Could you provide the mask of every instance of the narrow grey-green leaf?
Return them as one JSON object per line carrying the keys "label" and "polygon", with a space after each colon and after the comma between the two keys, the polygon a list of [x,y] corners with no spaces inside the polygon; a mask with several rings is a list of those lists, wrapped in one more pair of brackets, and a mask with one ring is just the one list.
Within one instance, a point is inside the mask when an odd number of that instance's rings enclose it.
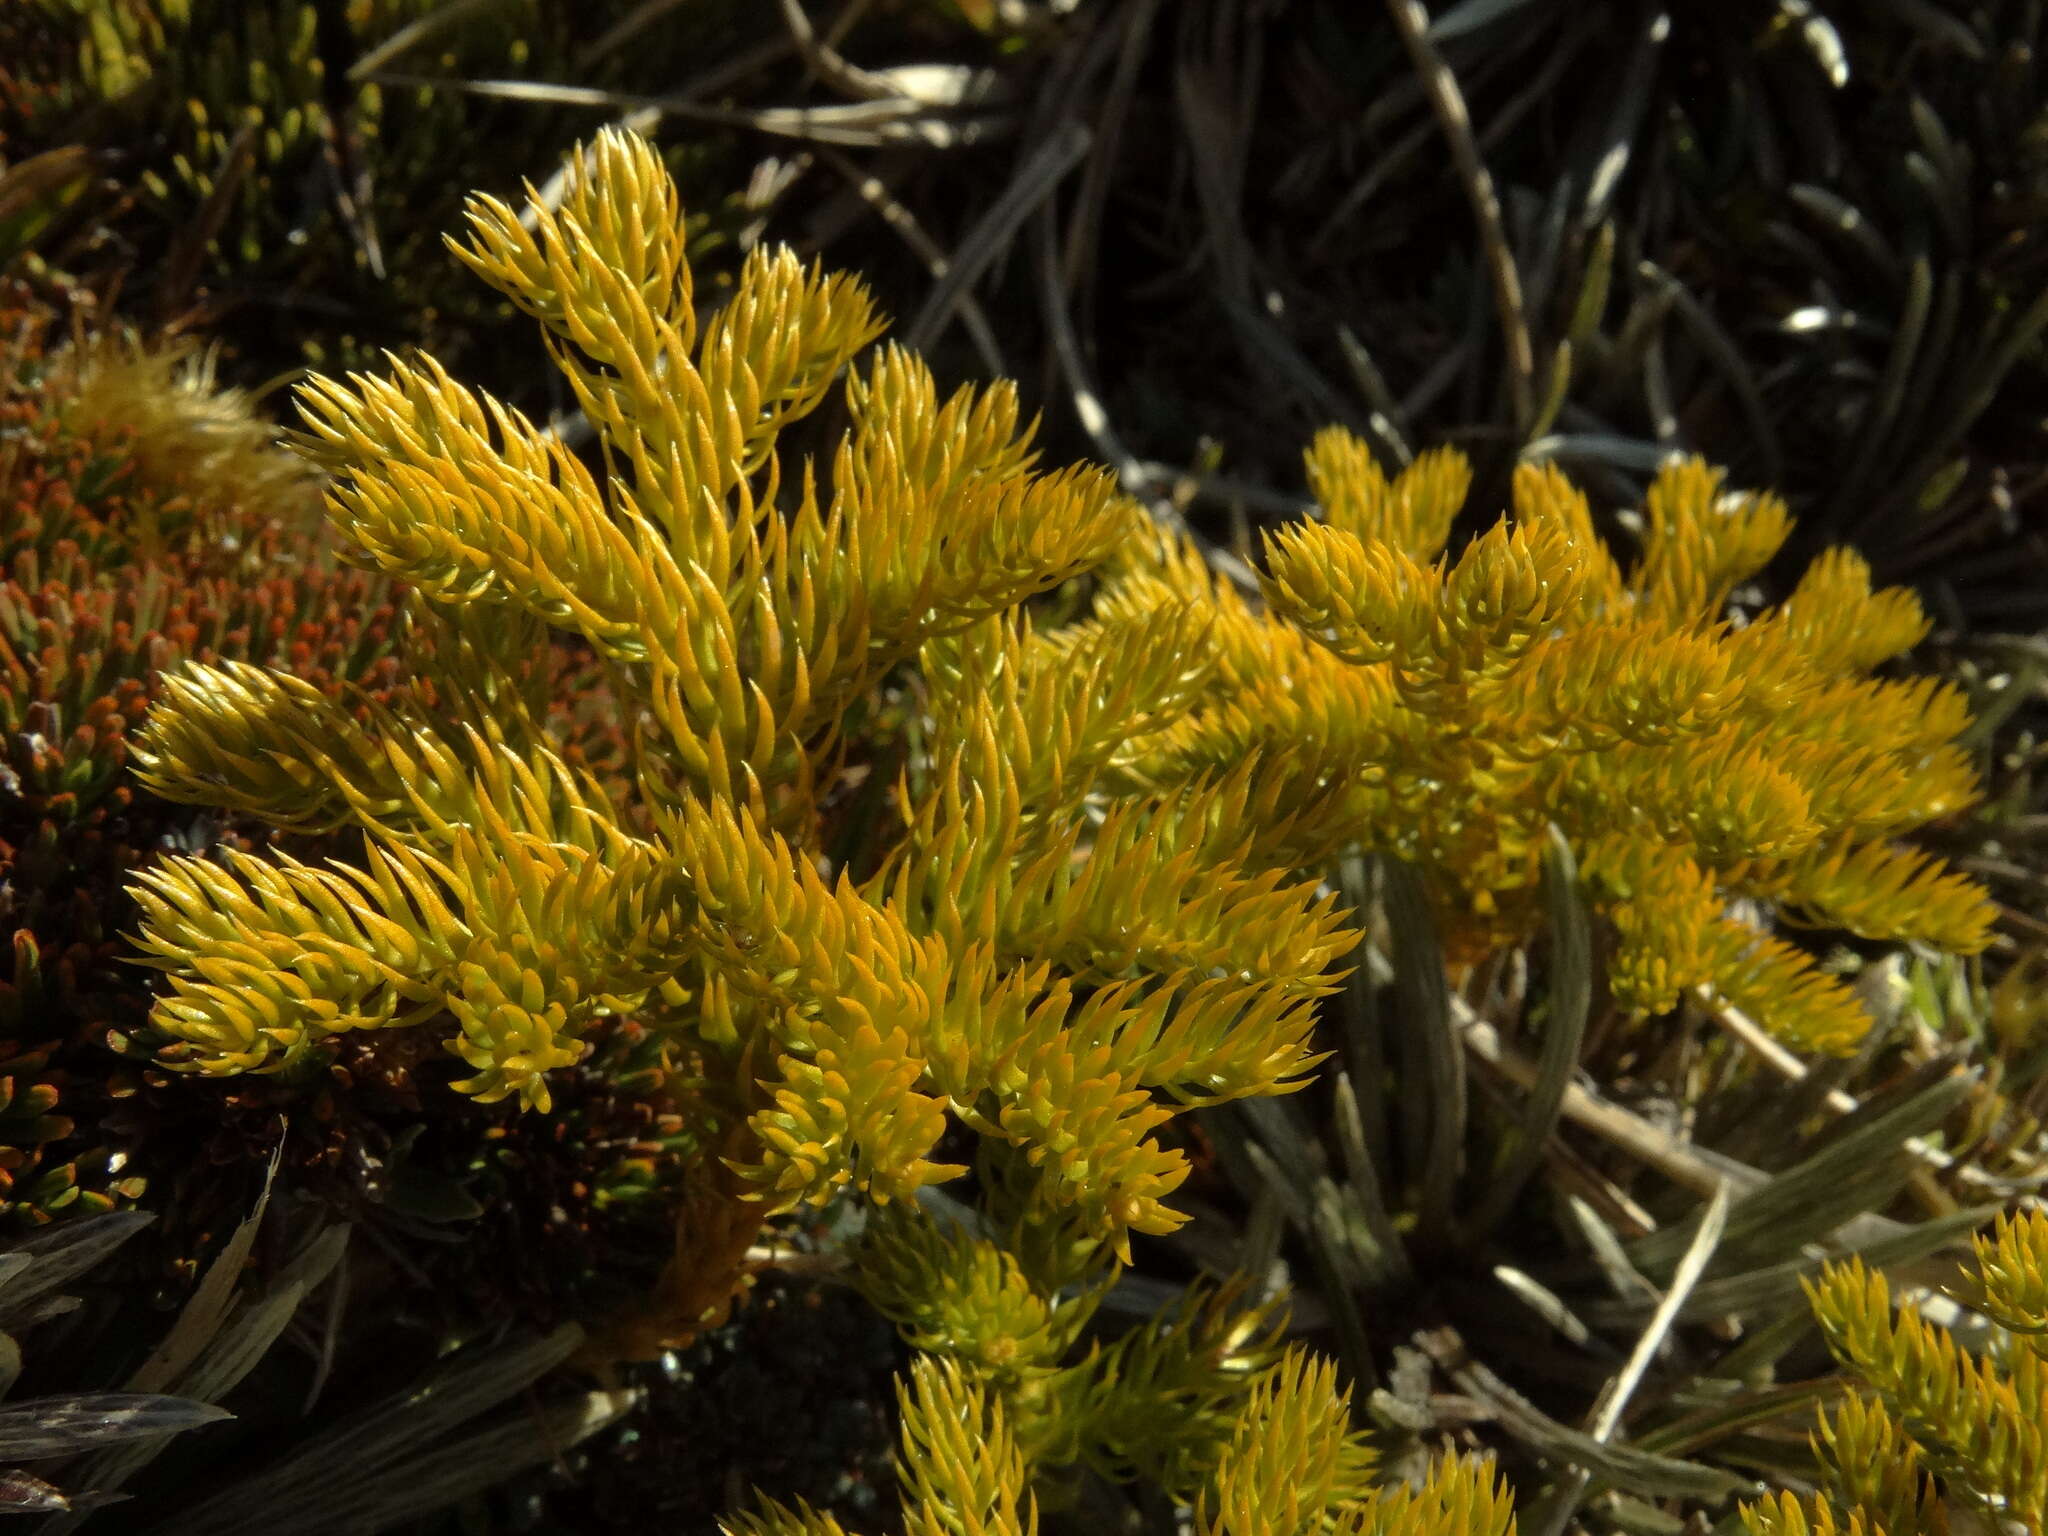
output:
{"label": "narrow grey-green leaf", "polygon": [[[1886,1203],[1918,1164],[1902,1143],[1933,1131],[1973,1088],[1976,1074],[1952,1071],[1929,1086],[1858,1124],[1809,1157],[1740,1198],[1729,1220],[1719,1255],[1727,1267],[1775,1262],[1804,1243],[1824,1236],[1856,1215]],[[1696,1230],[1696,1219],[1640,1238],[1629,1249],[1631,1262],[1653,1275],[1675,1264]]]}
{"label": "narrow grey-green leaf", "polygon": [[[439,1439],[505,1402],[568,1358],[582,1342],[583,1330],[570,1323],[543,1338],[499,1348],[446,1368],[416,1389],[387,1400],[310,1442],[287,1460],[242,1481],[235,1489],[175,1522],[165,1536],[270,1529],[253,1523],[281,1509],[327,1511],[361,1495],[369,1468],[388,1478],[399,1463],[426,1455]],[[361,1525],[320,1529],[369,1530]]]}
{"label": "narrow grey-green leaf", "polygon": [[1472,1357],[1450,1329],[1418,1334],[1417,1342],[1462,1391],[1491,1407],[1507,1434],[1543,1455],[1585,1466],[1606,1483],[1654,1498],[1690,1497],[1717,1500],[1754,1489],[1752,1481],[1727,1472],[1670,1457],[1652,1455],[1631,1447],[1606,1445],[1551,1418]]}
{"label": "narrow grey-green leaf", "polygon": [[1400,407],[1366,346],[1348,327],[1340,325],[1337,331],[1340,351],[1372,410],[1367,424],[1372,434],[1397,466],[1406,467],[1415,455],[1406,437]]}
{"label": "narrow grey-green leaf", "polygon": [[1404,1014],[1399,1034],[1418,1082],[1421,1118],[1407,1121],[1407,1145],[1412,1159],[1419,1163],[1418,1229],[1435,1237],[1447,1236],[1465,1129],[1466,1109],[1463,1054],[1453,1027],[1444,958],[1418,872],[1405,863],[1390,858],[1382,860],[1382,902],[1389,929],[1396,990]]}
{"label": "narrow grey-green leaf", "polygon": [[139,1437],[180,1432],[232,1417],[226,1410],[210,1404],[165,1395],[108,1392],[36,1399],[0,1410],[0,1461],[20,1461],[71,1454],[91,1447]]}
{"label": "narrow grey-green leaf", "polygon": [[[1801,1296],[1801,1279],[1817,1274],[1823,1263],[1856,1255],[1876,1269],[1913,1261],[1961,1240],[1991,1221],[2005,1208],[1999,1204],[1966,1208],[1943,1216],[1901,1226],[1900,1230],[1859,1243],[1850,1243],[1704,1283],[1696,1288],[1680,1315],[1686,1320],[1703,1320],[1791,1304]],[[1639,1304],[1600,1302],[1587,1307],[1587,1315],[1598,1323],[1624,1326],[1647,1309]]]}
{"label": "narrow grey-green leaf", "polygon": [[[254,1497],[243,1487],[174,1521],[160,1536],[269,1536],[277,1530],[276,1510],[289,1507],[293,1536],[370,1536],[451,1505],[524,1469],[544,1463],[616,1419],[631,1406],[632,1394],[589,1393],[535,1413],[521,1411],[478,1433],[372,1467],[355,1467],[352,1475],[315,1502],[266,1503],[291,1484],[267,1485]],[[290,1475],[301,1458],[294,1458],[280,1470]]]}
{"label": "narrow grey-green leaf", "polygon": [[1493,24],[1532,4],[1535,0],[1461,0],[1435,18],[1427,30],[1428,40],[1439,44]]}
{"label": "narrow grey-green leaf", "polygon": [[151,1214],[132,1211],[115,1211],[59,1225],[18,1245],[8,1257],[17,1261],[24,1255],[31,1261],[24,1267],[17,1267],[0,1295],[0,1328],[4,1328],[37,1311],[37,1303],[70,1280],[89,1272],[134,1234],[155,1221]]}
{"label": "narrow grey-green leaf", "polygon": [[1575,857],[1560,830],[1550,827],[1543,882],[1550,966],[1547,1016],[1538,1056],[1538,1078],[1531,1088],[1507,1159],[1466,1230],[1472,1235],[1485,1235],[1505,1217],[1542,1160],[1545,1144],[1557,1125],[1565,1095],[1577,1066],[1592,999],[1591,927],[1587,906],[1578,887]]}

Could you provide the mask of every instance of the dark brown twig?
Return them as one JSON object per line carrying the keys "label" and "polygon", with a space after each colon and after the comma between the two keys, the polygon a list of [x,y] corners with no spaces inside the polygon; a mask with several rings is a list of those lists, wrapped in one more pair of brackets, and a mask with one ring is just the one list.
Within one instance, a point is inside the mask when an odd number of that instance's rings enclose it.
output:
{"label": "dark brown twig", "polygon": [[1507,356],[1511,410],[1519,432],[1533,421],[1535,364],[1518,270],[1506,236],[1499,202],[1491,176],[1480,157],[1465,102],[1452,73],[1427,36],[1430,18],[1420,0],[1388,0],[1389,11],[1418,73],[1447,140],[1455,166],[1470,201],[1486,254]]}

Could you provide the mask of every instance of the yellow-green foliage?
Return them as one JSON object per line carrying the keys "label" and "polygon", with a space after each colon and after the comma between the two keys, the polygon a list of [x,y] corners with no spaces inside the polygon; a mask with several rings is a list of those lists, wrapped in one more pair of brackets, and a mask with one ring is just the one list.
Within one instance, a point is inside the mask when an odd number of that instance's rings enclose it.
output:
{"label": "yellow-green foliage", "polygon": [[[1037,1509],[1027,1486],[1027,1469],[999,1405],[991,1405],[984,1391],[954,1366],[927,1357],[915,1362],[908,1385],[900,1385],[902,1450],[897,1463],[904,1504],[903,1529],[913,1536],[1025,1536],[1038,1530]],[[846,1536],[837,1518],[801,1505],[793,1509],[765,1499],[759,1511],[720,1523],[727,1536]]]}
{"label": "yellow-green foliage", "polygon": [[1801,1536],[1805,1532],[1857,1531],[1876,1536],[1948,1531],[1951,1508],[1963,1507],[2036,1536],[2048,1526],[2048,1286],[2048,1216],[2032,1211],[2002,1219],[1975,1243],[1981,1296],[1971,1298],[1994,1325],[1982,1346],[1972,1349],[1907,1305],[1894,1310],[1886,1280],[1857,1260],[1829,1266],[1807,1290],[1831,1350],[1862,1387],[1825,1418],[1816,1446],[1827,1474],[1823,1494],[1801,1501],[1788,1495],[1743,1512],[1754,1536]]}
{"label": "yellow-green foliage", "polygon": [[[875,351],[846,380],[846,430],[821,464],[784,440],[880,328],[861,286],[766,249],[747,260],[728,303],[697,316],[675,187],[643,140],[607,133],[581,154],[555,208],[473,200],[460,258],[534,319],[599,442],[589,459],[425,359],[302,389],[307,453],[334,475],[330,519],[355,559],[411,586],[410,692],[356,711],[258,667],[191,667],[172,678],[136,755],[153,790],[303,830],[362,829],[360,862],[311,866],[289,858],[169,859],[139,882],[143,950],[171,979],[156,1016],[174,1065],[205,1073],[288,1070],[344,1031],[431,1025],[469,1069],[464,1091],[546,1105],[549,1071],[577,1059],[610,1021],[629,1014],[663,1032],[689,1070],[707,1196],[687,1216],[734,1265],[752,1230],[717,1204],[772,1214],[850,1183],[885,1201],[964,1171],[936,1154],[950,1116],[1021,1155],[1048,1213],[1094,1241],[1176,1226],[1165,1200],[1187,1172],[1166,1128],[1184,1106],[1297,1087],[1312,1064],[1311,1013],[1349,939],[1315,883],[1246,867],[1242,785],[1221,775],[1159,790],[1108,782],[1111,763],[1184,713],[1203,681],[1187,604],[1036,630],[1019,606],[1104,561],[1144,520],[1101,470],[1038,471],[1009,385],[941,396],[924,364],[898,348]],[[606,708],[629,735],[625,771],[601,780],[566,747],[533,654],[551,629],[603,662]],[[913,735],[893,820],[874,820],[893,718]],[[715,1310],[701,1277],[677,1277],[674,1295]],[[717,1266],[683,1241],[678,1263]]]}
{"label": "yellow-green foliage", "polygon": [[[73,394],[64,412],[71,424],[121,433],[134,480],[143,485],[177,487],[183,494],[171,498],[176,511],[190,515],[196,502],[232,494],[240,504],[241,525],[202,527],[233,554],[278,527],[300,534],[316,515],[318,481],[303,464],[277,449],[272,431],[245,392],[218,384],[213,352],[180,344],[145,346],[126,338],[103,336],[85,339],[68,359]],[[146,553],[163,534],[161,527],[130,531],[135,543]],[[260,556],[253,550],[246,552],[251,575],[261,573]],[[216,512],[212,524],[229,522]]]}
{"label": "yellow-green foliage", "polygon": [[[1116,1480],[1141,1480],[1188,1504],[1197,1500],[1220,1467],[1257,1381],[1280,1356],[1273,1306],[1242,1306],[1232,1289],[1189,1292],[1178,1305],[1107,1343],[1095,1338],[1077,1357],[1077,1347],[1118,1273],[1096,1244],[1045,1208],[1040,1191],[986,1160],[988,1215],[1003,1237],[982,1236],[900,1207],[874,1213],[858,1255],[857,1283],[871,1302],[899,1325],[907,1344],[966,1373],[1001,1404],[1021,1455],[1039,1476],[1084,1466]],[[1343,1440],[1341,1493],[1363,1489],[1371,1459],[1349,1438]],[[1063,1225],[1072,1243],[1058,1251],[1034,1240]]]}
{"label": "yellow-green foliage", "polygon": [[[1250,1378],[1233,1402],[1222,1446],[1195,1494],[1195,1529],[1203,1536],[1514,1536],[1514,1514],[1504,1486],[1484,1461],[1457,1455],[1435,1462],[1421,1486],[1369,1487],[1370,1457],[1349,1425],[1348,1394],[1337,1387],[1334,1369],[1295,1347]],[[910,1384],[901,1389],[902,1449],[898,1459],[904,1530],[924,1536],[1028,1536],[1038,1530],[1038,1501],[1030,1488],[1034,1463],[1003,1404],[953,1361],[923,1355],[913,1366]],[[722,1523],[726,1536],[845,1536],[844,1527],[830,1515],[764,1500],[757,1511]],[[1153,1426],[1163,1440],[1174,1424],[1166,1418]]]}
{"label": "yellow-green foliage", "polygon": [[[904,1396],[905,1516],[939,1530],[1030,1528],[957,1511],[1070,1509],[1078,1471],[1146,1485],[1188,1511],[1202,1536],[1408,1536],[1504,1536],[1514,1528],[1505,1489],[1484,1462],[1444,1459],[1415,1487],[1380,1484],[1375,1451],[1356,1426],[1335,1366],[1283,1341],[1277,1299],[1247,1306],[1237,1286],[1196,1287],[1138,1327],[1107,1338],[1098,1313],[1122,1272],[1095,1243],[1043,1207],[1043,1191],[1018,1176],[1028,1156],[996,1146],[984,1155],[982,1231],[901,1204],[873,1212],[856,1258],[855,1283],[919,1353],[916,1393]],[[808,1514],[772,1508],[733,1532],[824,1531]],[[931,1468],[935,1457],[945,1467],[976,1469],[972,1485],[945,1485]],[[1064,1225],[1068,1243],[1046,1243],[1047,1230]],[[929,1394],[937,1383],[948,1384],[944,1404]]]}
{"label": "yellow-green foliage", "polygon": [[[360,829],[359,860],[169,859],[138,883],[144,953],[170,977],[156,1014],[171,1065],[211,1074],[295,1069],[349,1030],[435,1027],[480,1097],[547,1105],[549,1077],[627,1015],[666,1037],[688,1083],[699,1165],[669,1296],[679,1318],[715,1315],[759,1219],[852,1184],[884,1203],[965,1171],[937,1150],[950,1118],[1015,1160],[1029,1189],[1009,1244],[1042,1295],[1074,1281],[1095,1245],[1178,1224],[1165,1202],[1188,1170],[1170,1122],[1186,1107],[1298,1087],[1315,1061],[1310,1028],[1351,940],[1318,871],[1353,847],[1417,863],[1464,956],[1526,933],[1548,826],[1565,829],[1615,935],[1614,993],[1644,1011],[1705,985],[1808,1046],[1843,1047],[1861,1028],[1847,990],[1730,906],[1737,897],[1871,936],[1981,947],[1990,908],[1975,887],[1889,840],[1971,794],[1959,694],[1865,675],[1926,628],[1910,596],[1874,592],[1853,555],[1824,556],[1782,606],[1735,623],[1727,601],[1785,537],[1774,499],[1727,496],[1703,465],[1674,461],[1649,492],[1643,555],[1624,575],[1578,494],[1547,465],[1520,471],[1513,519],[1440,558],[1470,476],[1456,454],[1431,453],[1390,482],[1344,433],[1324,433],[1308,460],[1327,517],[1272,538],[1259,611],[1089,468],[1040,471],[1008,384],[943,396],[915,356],[869,345],[881,328],[862,287],[770,249],[749,256],[725,305],[699,317],[676,188],[644,141],[608,133],[576,157],[558,202],[472,199],[460,260],[534,320],[596,442],[586,455],[424,358],[303,387],[306,456],[330,473],[329,519],[354,559],[408,587],[410,689],[350,705],[253,666],[190,667],[170,678],[136,756],[150,789],[306,832]],[[553,696],[547,636],[593,657],[606,682],[573,702]],[[600,774],[564,722],[600,716],[624,735],[623,762]],[[845,372],[838,440],[799,438]],[[1072,619],[1056,626],[1028,605],[1057,588]]]}
{"label": "yellow-green foliage", "polygon": [[1941,682],[1876,680],[1870,668],[1915,644],[1928,624],[1909,592],[1871,590],[1866,563],[1843,549],[1817,559],[1784,603],[1738,620],[1729,599],[1781,546],[1790,522],[1776,497],[1732,493],[1698,460],[1674,459],[1658,474],[1642,508],[1642,552],[1626,573],[1598,536],[1586,500],[1553,465],[1523,465],[1513,479],[1513,511],[1453,558],[1442,551],[1471,476],[1460,454],[1435,449],[1389,481],[1357,438],[1336,428],[1319,435],[1306,461],[1325,518],[1286,527],[1267,540],[1263,611],[1208,574],[1192,548],[1170,542],[1128,560],[1102,610],[1127,618],[1191,604],[1208,615],[1209,683],[1195,707],[1118,760],[1126,780],[1164,792],[1242,769],[1263,858],[1315,867],[1349,847],[1385,853],[1421,868],[1453,953],[1470,959],[1535,928],[1545,827],[1562,828],[1614,937],[1608,979],[1617,1002],[1640,1013],[1665,1011],[1696,986],[1754,1013],[1793,1044],[1832,1051],[1854,1044],[1866,1022],[1848,989],[1732,906],[1741,900],[1790,920],[1974,952],[1988,943],[1993,908],[1979,887],[1893,839],[1968,802],[1975,790],[1970,762],[1954,740],[1968,721],[1963,695]]}

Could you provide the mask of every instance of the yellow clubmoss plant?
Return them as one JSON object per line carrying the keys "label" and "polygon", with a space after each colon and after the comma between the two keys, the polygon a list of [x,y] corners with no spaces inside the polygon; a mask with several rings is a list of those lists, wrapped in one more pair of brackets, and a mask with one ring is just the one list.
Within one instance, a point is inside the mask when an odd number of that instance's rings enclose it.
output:
{"label": "yellow clubmoss plant", "polygon": [[[1484,1462],[1464,1455],[1437,1460],[1419,1487],[1361,1488],[1355,1475],[1369,1463],[1349,1426],[1348,1394],[1338,1388],[1332,1367],[1292,1348],[1248,1383],[1212,1475],[1195,1504],[1193,1529],[1203,1536],[1514,1536],[1514,1515],[1504,1487]],[[924,1536],[1036,1536],[1040,1515],[1028,1483],[1032,1464],[1000,1402],[953,1362],[922,1355],[903,1391],[899,1460],[903,1529]],[[725,1536],[845,1536],[845,1528],[829,1513],[763,1500],[759,1509],[721,1524]]]}
{"label": "yellow clubmoss plant", "polygon": [[1780,548],[1791,522],[1776,496],[1727,491],[1718,470],[1675,456],[1656,476],[1641,510],[1641,552],[1626,569],[1597,533],[1586,499],[1552,464],[1524,464],[1513,477],[1513,512],[1451,557],[1444,548],[1471,481],[1462,455],[1438,448],[1389,479],[1355,436],[1329,428],[1305,456],[1323,518],[1284,527],[1266,540],[1262,609],[1211,576],[1192,547],[1163,538],[1127,553],[1102,611],[1124,618],[1191,604],[1209,615],[1211,680],[1195,707],[1118,758],[1126,780],[1162,792],[1244,770],[1264,859],[1313,867],[1354,848],[1410,862],[1421,874],[1452,957],[1472,959],[1540,927],[1540,863],[1548,826],[1563,830],[1612,939],[1607,981],[1617,1004],[1640,1015],[1667,1011],[1694,988],[1750,1012],[1791,1045],[1841,1052],[1868,1023],[1851,991],[1760,918],[1975,953],[1988,943],[1995,909],[1978,885],[1897,841],[1906,831],[1959,809],[1976,793],[1971,763],[1956,739],[1969,718],[1963,694],[1941,681],[1878,679],[1871,670],[1919,641],[1929,624],[1910,592],[1872,589],[1867,564],[1847,549],[1824,553],[1777,606],[1737,610],[1730,599]]}
{"label": "yellow clubmoss plant", "polygon": [[[1223,771],[1160,790],[1111,783],[1111,764],[1175,723],[1201,689],[1197,604],[1166,604],[1037,630],[1023,606],[1109,557],[1143,518],[1099,469],[1039,470],[1010,385],[941,394],[925,365],[899,348],[869,352],[840,393],[845,430],[803,453],[792,435],[881,328],[860,285],[758,249],[715,314],[697,314],[675,187],[644,140],[608,132],[575,157],[559,203],[473,200],[458,257],[533,319],[597,443],[586,455],[423,358],[302,389],[306,452],[333,476],[329,517],[352,557],[410,587],[412,688],[357,712],[260,667],[188,667],[170,679],[137,755],[154,790],[304,831],[359,829],[360,859],[169,858],[138,882],[142,951],[170,982],[156,1013],[171,1065],[212,1074],[284,1070],[348,1031],[427,1027],[464,1063],[464,1092],[547,1105],[548,1077],[625,1019],[668,1040],[697,1149],[666,1292],[615,1343],[646,1350],[721,1313],[763,1219],[851,1184],[883,1203],[963,1172],[939,1145],[953,1122],[1020,1153],[1049,1209],[1111,1248],[1178,1224],[1165,1201],[1188,1171],[1169,1126],[1184,1106],[1294,1088],[1312,1065],[1311,1012],[1347,939],[1314,883],[1247,868],[1242,785]],[[528,660],[551,631],[597,658],[605,681],[574,704],[616,721],[628,738],[623,772],[600,779],[563,738],[564,704]]]}
{"label": "yellow clubmoss plant", "polygon": [[[1043,1183],[1030,1177],[1027,1151],[990,1139],[977,1162],[984,1199],[976,1212],[902,1203],[872,1211],[854,1257],[853,1281],[917,1353],[918,1394],[905,1394],[905,1465],[912,1468],[932,1433],[924,1391],[938,1372],[974,1402],[948,1412],[949,1432],[998,1446],[1003,1508],[1061,1519],[1086,1508],[1098,1522],[1110,1518],[1084,1485],[1088,1474],[1161,1494],[1208,1536],[1292,1536],[1296,1533],[1429,1531],[1471,1536],[1513,1529],[1506,1493],[1480,1462],[1453,1458],[1434,1465],[1418,1487],[1382,1482],[1374,1447],[1355,1426],[1335,1366],[1284,1342],[1278,1297],[1248,1304],[1239,1283],[1189,1289],[1139,1325],[1118,1333],[1104,1324],[1121,1271],[1073,1215],[1048,1208]],[[958,1492],[935,1496],[926,1480],[905,1471],[906,1519],[963,1506]],[[807,1512],[772,1508],[732,1531],[824,1531]],[[997,1507],[986,1489],[978,1508]]]}
{"label": "yellow clubmoss plant", "polygon": [[2040,1534],[2048,1522],[2048,1215],[2032,1210],[2002,1219],[1975,1241],[1976,1291],[1968,1300],[1990,1324],[1983,1337],[1968,1344],[1906,1302],[1895,1308],[1885,1277],[1857,1260],[1830,1266],[1806,1290],[1829,1347],[1853,1380],[1853,1392],[1824,1417],[1814,1447],[1825,1475],[1819,1492],[1809,1496],[1782,1495],[1744,1509],[1743,1519],[1752,1536],[1802,1536],[1806,1532],[1857,1531],[1872,1536],[1915,1536],[1985,1528]]}
{"label": "yellow clubmoss plant", "polygon": [[[1209,1485],[1256,1381],[1281,1355],[1275,1304],[1245,1305],[1237,1287],[1191,1290],[1143,1324],[1112,1337],[1101,1328],[1100,1310],[1120,1272],[1078,1222],[1050,1209],[1024,1158],[1013,1153],[980,1158],[984,1200],[972,1220],[928,1214],[902,1204],[872,1212],[856,1257],[855,1283],[872,1304],[898,1325],[906,1346],[964,1376],[1001,1411],[1038,1503],[1050,1511],[1074,1504],[1084,1474],[1148,1486],[1189,1507]],[[1345,1490],[1369,1487],[1370,1457],[1347,1439]]]}

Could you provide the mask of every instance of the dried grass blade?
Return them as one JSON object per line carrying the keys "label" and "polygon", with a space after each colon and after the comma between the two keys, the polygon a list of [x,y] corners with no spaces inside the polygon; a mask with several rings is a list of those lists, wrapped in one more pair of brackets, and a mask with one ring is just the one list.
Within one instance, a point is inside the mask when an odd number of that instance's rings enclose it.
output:
{"label": "dried grass blade", "polygon": [[[1976,1073],[1954,1071],[1885,1111],[1870,1114],[1863,1122],[1741,1199],[1728,1222],[1722,1246],[1723,1255],[1736,1263],[1768,1263],[1804,1242],[1822,1237],[1856,1216],[1882,1205],[1906,1182],[1917,1163],[1905,1145],[1909,1138],[1931,1133],[1974,1088]],[[1676,1263],[1691,1240],[1698,1219],[1639,1239],[1631,1248],[1630,1260],[1650,1274]]]}
{"label": "dried grass blade", "polygon": [[1023,221],[1048,200],[1056,186],[1086,155],[1092,138],[1085,124],[1068,119],[1032,150],[1002,193],[957,248],[945,272],[906,331],[902,343],[914,351],[927,348],[950,317],[964,293],[1008,245]]}
{"label": "dried grass blade", "polygon": [[[1678,1318],[1688,1296],[1699,1281],[1725,1229],[1730,1202],[1729,1188],[1724,1182],[1710,1201],[1666,1292],[1639,1337],[1621,1371],[1605,1386],[1592,1412],[1589,1433],[1594,1441],[1603,1445],[1611,1440],[1633,1395]],[[1593,1475],[1588,1465],[1581,1461],[1554,1494],[1529,1516],[1526,1528],[1536,1536],[1559,1536],[1583,1499]]]}

